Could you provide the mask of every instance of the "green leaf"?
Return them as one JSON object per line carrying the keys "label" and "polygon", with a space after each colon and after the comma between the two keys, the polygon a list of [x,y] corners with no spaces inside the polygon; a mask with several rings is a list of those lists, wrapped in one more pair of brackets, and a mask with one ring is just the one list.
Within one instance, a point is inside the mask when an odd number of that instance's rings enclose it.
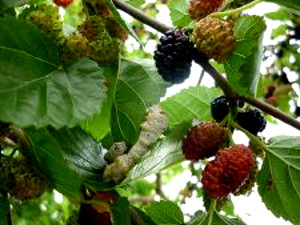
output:
{"label": "green leaf", "polygon": [[165,94],[167,84],[163,81],[161,77],[157,72],[152,60],[141,59],[139,60],[122,60],[119,71],[115,95],[114,96],[114,103],[112,113],[111,122],[112,134],[114,138],[114,141],[128,141],[131,145],[135,143],[138,137],[140,129],[140,124],[144,121],[147,108],[151,105],[157,103],[161,97]]}
{"label": "green leaf", "polygon": [[[56,225],[65,224],[73,210],[71,208],[70,201],[65,197],[63,197],[62,202],[58,203],[56,198],[54,192],[50,191],[51,192],[46,192],[40,197],[30,201],[23,201],[22,204],[14,204],[12,212],[12,223],[15,224],[34,225],[32,224],[39,225]],[[54,213],[57,216],[53,217]],[[34,222],[32,221],[34,217]],[[7,225],[9,224],[4,224]]]}
{"label": "green leaf", "polygon": [[131,225],[129,214],[129,202],[127,198],[121,197],[116,201],[116,202],[111,205],[111,208],[110,206],[113,216],[114,224],[119,225],[117,224],[127,225]]}
{"label": "green leaf", "polygon": [[0,27],[1,31],[0,42],[0,75],[3,76],[5,75],[9,77],[11,76],[11,83],[14,84],[14,79],[21,78],[26,74],[29,79],[44,75],[56,69],[57,69],[59,62],[58,49],[53,41],[42,33],[41,31],[31,24],[24,21],[11,17],[7,18],[0,18]]}
{"label": "green leaf", "polygon": [[90,135],[89,135],[80,128],[75,128],[69,129],[65,128],[60,130],[51,129],[50,127],[49,131],[59,144],[62,150],[65,159],[76,172],[80,177],[86,179],[92,176],[99,176],[104,169],[106,165],[104,158],[103,149],[99,143],[92,139]]}
{"label": "green leaf", "polygon": [[139,38],[134,31],[129,23],[128,23],[124,20],[122,18],[120,14],[116,8],[112,0],[105,0],[106,3],[111,12],[116,20],[120,23],[123,28],[127,30],[129,34],[131,34],[142,46],[142,43],[139,39]]}
{"label": "green leaf", "polygon": [[262,167],[258,177],[258,189],[263,201],[269,210],[271,210],[274,215],[288,220],[294,224],[300,224],[300,219],[299,215],[300,207],[300,137],[295,137],[280,136],[270,139],[265,159],[264,159]]}
{"label": "green leaf", "polygon": [[117,79],[118,69],[118,64],[114,64],[114,65],[102,67],[103,71],[103,75],[104,75],[107,81],[108,86],[107,84],[108,89],[107,96],[106,100],[103,103],[99,112],[89,119],[82,124],[81,123],[82,128],[93,136],[96,140],[100,140],[106,136],[110,131],[110,123],[111,113],[112,107],[114,103],[114,98],[116,90]]}
{"label": "green leaf", "polygon": [[161,202],[156,202],[152,203],[145,208],[146,214],[151,217],[152,220],[158,224],[182,224],[184,223],[183,214],[179,206],[175,203],[171,201],[159,201]]}
{"label": "green leaf", "polygon": [[266,0],[270,2],[271,2],[284,6],[288,7],[295,10],[300,11],[300,0]]}
{"label": "green leaf", "polygon": [[262,18],[257,16],[243,16],[238,19],[235,23],[234,30],[234,34],[236,38],[236,43],[234,52],[224,65],[227,76],[229,83],[233,89],[242,95],[248,95],[255,96],[256,93],[260,75],[260,66],[262,59],[262,55],[263,51],[262,46],[262,41],[263,33],[266,28],[266,26]]}
{"label": "green leaf", "polygon": [[155,185],[151,182],[148,181],[144,179],[140,179],[132,182],[130,184],[126,189],[127,192],[131,194],[129,195],[149,196],[152,192],[155,187],[154,187]]}
{"label": "green leaf", "polygon": [[49,125],[59,128],[63,126],[72,127],[95,114],[99,109],[105,97],[106,88],[103,82],[102,71],[95,62],[83,59],[72,64],[67,65],[63,68],[58,67],[58,50],[54,43],[36,28],[26,22],[13,19],[0,19],[0,28],[3,32],[0,37],[0,76],[1,80],[0,87],[0,120],[13,123],[20,127],[27,127],[33,125],[37,127],[43,127]]}
{"label": "green leaf", "polygon": [[30,148],[23,152],[27,157],[31,158],[37,167],[45,176],[53,187],[62,193],[72,198],[76,199],[80,199],[80,188],[81,182],[79,176],[73,171],[69,167],[65,161],[63,155],[63,150],[60,143],[54,138],[48,130],[44,129],[37,130],[39,129],[30,128],[25,130],[29,140],[30,144]]}
{"label": "green leaf", "polygon": [[59,69],[52,72],[41,77],[32,78],[27,80],[19,79],[15,79],[13,84],[8,87],[9,82],[11,78],[7,77],[3,78],[6,84],[2,86],[2,94],[0,91],[0,98],[6,99],[0,103],[1,109],[0,118],[5,121],[13,123],[21,127],[26,127],[32,125],[39,127],[44,127],[48,125],[58,128],[65,126],[70,127],[74,127],[80,122],[88,118],[97,112],[106,96],[106,89],[102,75],[102,72],[95,62],[87,60],[81,60],[73,64],[68,65],[63,69]]}
{"label": "green leaf", "polygon": [[5,197],[0,197],[0,225],[7,225],[8,223],[7,219],[7,215],[9,215],[10,206],[9,203],[8,199]]}
{"label": "green leaf", "polygon": [[192,21],[190,17],[189,16],[188,12],[189,0],[171,0],[168,5],[170,11],[170,15],[174,26],[179,27],[179,26],[182,27],[186,26]]}
{"label": "green leaf", "polygon": [[55,145],[54,140],[59,145],[59,149],[62,153],[63,157],[65,161],[68,165],[80,178],[82,182],[94,190],[101,190],[112,187],[112,185],[107,183],[102,180],[101,176],[104,170],[106,165],[106,161],[104,159],[104,152],[102,147],[100,143],[96,142],[92,137],[81,129],[77,127],[69,129],[67,128],[56,130],[49,127],[48,132],[49,136],[53,141],[52,145]]}
{"label": "green leaf", "polygon": [[286,32],[288,27],[287,26],[286,24],[283,24],[279,26],[278,27],[272,30],[271,38],[274,39],[282,35],[285,35]]}
{"label": "green leaf", "polygon": [[210,120],[212,119],[210,111],[210,104],[213,99],[223,94],[220,89],[214,88],[209,88],[202,86],[190,87],[192,88],[182,90],[181,92],[173,96],[168,98],[160,104],[161,106],[168,115],[170,119],[170,125],[173,126],[180,124],[183,122],[192,121],[192,119],[206,120]]}
{"label": "green leaf", "polygon": [[209,222],[209,215],[206,213],[201,212],[197,212],[193,219],[187,224],[189,225],[246,225],[243,221],[237,218],[231,218],[224,216],[219,213],[215,211],[214,210],[212,217],[211,222]]}
{"label": "green leaf", "polygon": [[135,6],[133,7],[138,7],[142,6],[145,2],[145,0],[129,0],[128,2],[129,4]]}
{"label": "green leaf", "polygon": [[277,10],[278,11],[267,13],[265,15],[268,19],[284,21],[289,20],[291,20],[293,17],[292,13],[287,9],[283,7],[282,7]]}
{"label": "green leaf", "polygon": [[181,151],[181,141],[187,131],[190,127],[190,123],[184,123],[172,129],[171,133],[169,134],[150,151],[143,156],[141,160],[129,173],[123,183],[125,183],[145,177],[149,175],[160,171],[171,165],[184,159],[183,155]]}

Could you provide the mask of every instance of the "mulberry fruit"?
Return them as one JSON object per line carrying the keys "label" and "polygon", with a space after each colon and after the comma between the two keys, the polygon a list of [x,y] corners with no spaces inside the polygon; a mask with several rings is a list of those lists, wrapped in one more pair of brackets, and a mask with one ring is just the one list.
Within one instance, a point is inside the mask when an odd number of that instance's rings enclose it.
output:
{"label": "mulberry fruit", "polygon": [[119,197],[118,194],[112,191],[113,192],[99,192],[92,196],[91,195],[91,200],[104,202],[107,204],[94,204],[96,205],[88,204],[81,204],[80,210],[79,212],[78,221],[79,225],[84,225],[89,224],[91,225],[96,224],[111,225],[113,224],[111,212],[110,205],[115,203]]}
{"label": "mulberry fruit", "polygon": [[108,6],[107,7],[107,3],[106,0],[89,0],[88,2],[95,11],[95,14],[98,15],[103,16],[107,16],[111,15],[111,13]]}
{"label": "mulberry fruit", "polygon": [[293,28],[293,35],[291,35],[292,38],[296,40],[300,40],[300,25],[299,25]]}
{"label": "mulberry fruit", "polygon": [[195,44],[198,51],[211,58],[221,63],[228,59],[234,49],[235,45],[235,39],[233,31],[233,26],[232,22],[225,21],[218,19],[211,18],[207,17],[197,22],[193,31],[191,38],[192,42]]}
{"label": "mulberry fruit", "polygon": [[197,160],[207,158],[215,155],[218,150],[226,145],[228,140],[228,133],[227,129],[214,122],[204,122],[190,129],[187,135],[182,142],[182,149],[186,159],[197,161]]}
{"label": "mulberry fruit", "polygon": [[229,111],[229,103],[228,99],[224,96],[221,96],[215,99],[211,102],[211,113],[213,118],[218,122],[220,122],[228,115]]}
{"label": "mulberry fruit", "polygon": [[56,4],[58,6],[66,7],[70,5],[73,1],[74,0],[53,0],[54,4]]}
{"label": "mulberry fruit", "polygon": [[249,174],[253,167],[254,163],[254,156],[251,149],[243,145],[237,145],[232,147],[219,150],[215,159],[207,164],[203,172],[201,181],[205,192],[209,197],[216,198],[223,198],[229,195],[229,193],[233,193],[236,192],[249,176]]}
{"label": "mulberry fruit", "polygon": [[94,41],[100,40],[109,35],[105,28],[105,25],[103,20],[101,16],[90,16],[87,20],[82,23],[78,28],[78,31],[85,37],[86,37],[89,42]]}
{"label": "mulberry fruit", "polygon": [[296,108],[294,112],[295,116],[298,117],[300,116],[300,107],[298,106],[296,106]]}
{"label": "mulberry fruit", "polygon": [[109,211],[108,210],[110,209],[106,209],[106,211],[100,212],[93,206],[95,205],[86,204],[82,204],[80,208],[78,220],[78,224],[81,225],[87,225],[85,224],[94,225],[98,224],[107,225],[113,225],[112,218],[112,217]]}
{"label": "mulberry fruit", "polygon": [[116,19],[112,16],[106,16],[104,17],[103,17],[105,25],[105,29],[107,30],[109,34],[112,38],[116,38],[122,41],[123,42],[125,42],[128,37],[128,33]]}
{"label": "mulberry fruit", "polygon": [[122,47],[122,44],[119,39],[115,38],[111,38],[107,37],[106,39],[98,40],[99,41],[90,42],[90,45],[92,49],[92,53],[90,58],[100,64],[111,64],[117,61]]}
{"label": "mulberry fruit", "polygon": [[36,198],[43,194],[47,187],[47,185],[45,181],[32,166],[28,161],[24,159],[6,158],[2,158],[0,163],[1,163],[0,173],[1,183],[3,180],[6,187],[1,187],[2,189],[4,188],[14,197],[20,200],[24,200]]}
{"label": "mulberry fruit", "polygon": [[165,80],[172,83],[172,84],[181,83],[189,76],[192,62],[192,57],[193,45],[190,41],[184,30],[180,29],[176,29],[174,30],[170,30],[165,33],[165,36],[160,37],[160,43],[157,47],[157,49],[154,53],[155,64],[157,68],[158,72],[163,78]]}
{"label": "mulberry fruit", "polygon": [[282,82],[284,84],[291,84],[291,83],[288,78],[287,74],[284,72],[282,72],[279,78],[280,82]]}
{"label": "mulberry fruit", "polygon": [[91,56],[92,52],[92,48],[89,44],[89,43],[86,37],[85,37],[80,33],[74,33],[64,41],[63,46],[62,44],[61,57],[63,62],[66,62],[79,59],[84,57],[88,58]]}
{"label": "mulberry fruit", "polygon": [[266,125],[266,121],[259,111],[256,108],[255,110],[251,110],[244,112],[239,112],[236,119],[238,123],[241,127],[245,129],[254,135],[257,135],[258,132],[262,132],[265,129]]}
{"label": "mulberry fruit", "polygon": [[213,12],[217,11],[223,3],[223,0],[192,0],[189,5],[189,7],[188,11],[191,19],[197,20],[201,19],[205,17]]}
{"label": "mulberry fruit", "polygon": [[123,42],[127,39],[128,35],[127,31],[123,28],[119,22],[112,16],[108,15],[104,16],[91,16],[81,25],[80,25],[78,29],[80,33],[86,37],[89,41],[95,41],[100,40],[108,36],[112,38],[116,38],[122,41]]}
{"label": "mulberry fruit", "polygon": [[89,58],[101,64],[110,64],[114,62],[118,59],[123,45],[121,40],[117,37],[113,37],[112,35],[118,35],[111,31],[107,31],[105,21],[101,16],[92,16],[87,20],[80,26],[79,25],[78,31],[87,39],[89,47],[91,52]]}
{"label": "mulberry fruit", "polygon": [[234,194],[235,195],[237,196],[240,195],[250,194],[256,182],[257,177],[258,173],[258,162],[255,160],[254,159],[253,167],[249,173],[248,177],[247,178]]}
{"label": "mulberry fruit", "polygon": [[28,9],[28,11],[24,10],[24,14],[26,14],[25,18],[28,22],[29,21],[39,28],[41,30],[58,44],[62,43],[64,38],[62,30],[63,24],[57,7],[50,5],[41,5],[36,8],[32,9],[32,8]]}

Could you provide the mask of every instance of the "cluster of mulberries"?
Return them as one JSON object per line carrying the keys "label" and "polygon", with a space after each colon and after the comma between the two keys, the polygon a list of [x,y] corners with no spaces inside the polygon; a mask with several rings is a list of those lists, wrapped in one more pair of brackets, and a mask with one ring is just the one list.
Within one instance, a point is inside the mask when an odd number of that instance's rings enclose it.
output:
{"label": "cluster of mulberries", "polygon": [[212,156],[216,156],[214,160],[210,161],[205,168],[202,175],[202,182],[205,193],[208,197],[221,199],[227,197],[229,193],[242,194],[251,191],[256,177],[256,168],[254,162],[255,157],[251,149],[243,145],[237,145],[226,148],[223,147],[228,146],[228,130],[215,122],[204,122],[190,129],[186,137],[182,141],[182,147],[183,153],[186,159],[194,161],[211,157]]}
{"label": "cluster of mulberries", "polygon": [[10,195],[20,200],[25,200],[35,198],[40,196],[46,190],[47,186],[45,181],[38,172],[32,166],[27,160],[23,159],[18,159],[5,157],[1,157],[0,162],[0,178],[1,182],[0,189],[6,192],[10,193]]}
{"label": "cluster of mulberries", "polygon": [[79,26],[77,31],[65,40],[62,47],[62,61],[66,62],[70,61],[84,57],[89,58],[101,64],[110,64],[114,62],[118,59],[122,47],[122,43],[127,39],[127,33],[117,21],[113,17],[107,16],[90,16],[84,23]]}
{"label": "cluster of mulberries", "polygon": [[[95,9],[99,10],[98,15],[90,16],[78,27],[77,31],[70,35],[69,37],[65,38],[62,31],[62,19],[59,13],[59,8],[53,5],[42,5],[24,10],[20,17],[25,19],[35,25],[58,44],[61,48],[61,59],[64,63],[79,59],[84,57],[89,58],[101,64],[110,64],[117,61],[123,45],[128,36],[127,32],[117,20],[111,14],[104,1],[91,1],[91,4],[95,4]],[[66,7],[71,4],[72,0],[52,0],[58,6]]]}
{"label": "cluster of mulberries", "polygon": [[[238,112],[236,118],[237,123],[243,128],[245,129],[254,135],[257,135],[258,132],[262,132],[265,129],[266,125],[266,120],[265,120],[263,115],[256,109],[252,110],[253,109],[250,109],[243,112]],[[229,103],[228,99],[224,96],[220,96],[215,99],[211,102],[211,112],[213,119],[214,119],[218,122],[220,122],[228,115],[229,111]],[[271,94],[273,94],[275,86],[271,86],[269,87]]]}
{"label": "cluster of mulberries", "polygon": [[212,58],[218,62],[222,63],[229,58],[235,47],[235,39],[233,29],[233,24],[234,23],[218,19],[207,17],[206,16],[219,9],[222,5],[224,1],[222,0],[191,0],[189,7],[189,14],[191,18],[198,21],[195,25],[190,40],[186,33],[181,29],[170,30],[160,39],[161,43],[157,47],[157,49],[154,54],[154,58],[158,73],[162,76],[164,80],[168,81],[174,84],[183,82],[189,75],[192,60],[200,64],[207,60],[208,58]]}
{"label": "cluster of mulberries", "polygon": [[[210,201],[209,198],[215,198],[224,200],[230,193],[238,195],[247,193],[251,191],[255,182],[258,169],[255,156],[262,156],[262,151],[251,144],[250,148],[243,145],[233,145],[229,148],[229,138],[228,129],[217,123],[223,121],[229,112],[229,100],[224,96],[220,96],[212,101],[211,106],[211,112],[213,117],[217,122],[202,122],[196,126],[192,127],[182,141],[182,150],[186,159],[196,161],[215,156],[215,158],[207,164],[203,172],[201,181],[207,198],[205,204]],[[266,125],[266,121],[257,109],[249,110],[237,113],[236,120],[239,125],[253,134],[256,135],[264,129]],[[221,201],[218,203],[221,208],[223,202]]]}

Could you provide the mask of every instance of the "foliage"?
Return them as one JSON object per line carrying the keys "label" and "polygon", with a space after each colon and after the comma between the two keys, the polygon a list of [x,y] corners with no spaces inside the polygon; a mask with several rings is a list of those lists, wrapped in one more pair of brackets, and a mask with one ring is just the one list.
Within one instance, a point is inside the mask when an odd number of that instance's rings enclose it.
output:
{"label": "foliage", "polygon": [[[153,46],[157,44],[160,32],[164,33],[169,27],[146,16],[156,17],[162,10],[168,10],[173,26],[185,28],[187,36],[191,34],[196,22],[189,18],[189,0],[163,0],[152,3],[142,0],[131,0],[127,2],[116,0],[76,0],[64,9],[49,0],[0,0],[0,181],[0,225],[17,224],[82,224],[83,210],[91,210],[92,225],[100,223],[122,225],[139,224],[240,225],[246,224],[234,213],[234,206],[230,198],[214,199],[208,196],[201,184],[201,175],[210,159],[194,162],[186,162],[182,151],[181,141],[192,126],[204,121],[213,121],[210,104],[216,98],[224,94],[229,100],[229,113],[220,124],[228,128],[230,138],[223,145],[241,144],[232,138],[235,130],[241,130],[248,137],[254,158],[260,158],[262,164],[254,168],[244,182],[234,194],[249,194],[255,182],[262,200],[268,209],[275,215],[295,224],[299,224],[300,198],[300,141],[299,137],[280,136],[271,138],[267,143],[262,134],[254,135],[239,125],[236,118],[237,114],[253,108],[259,108],[270,121],[275,121],[272,116],[300,129],[299,123],[296,119],[300,114],[298,98],[300,63],[300,31],[300,0],[267,0],[278,5],[278,10],[261,16],[253,15],[243,15],[243,11],[262,1],[246,1],[242,6],[239,0],[226,1],[220,9],[208,16],[229,20],[234,24],[235,50],[224,63],[209,61],[200,52],[192,52],[193,60],[216,81],[214,86],[195,85],[180,90],[177,94],[164,98],[171,83],[164,81],[157,71],[153,58]],[[5,163],[12,159],[27,160],[47,187],[47,191],[40,197],[21,201],[9,191],[16,183],[9,175],[16,169]],[[29,13],[49,3],[61,13],[62,21],[58,17],[56,22],[64,24],[62,28],[44,20],[40,10],[35,19],[29,22],[22,12]],[[171,180],[187,171],[192,175],[173,201],[168,199],[170,193],[164,193],[164,189]],[[203,200],[206,211],[198,210],[194,215],[184,212],[181,206],[189,198],[195,197]],[[117,182],[106,173],[112,162],[127,177]],[[276,21],[279,25],[273,29],[271,36],[273,43],[267,46],[263,41],[264,33],[270,21]],[[99,58],[115,53],[116,57],[102,64],[93,61],[91,51],[100,52]],[[90,23],[82,24],[89,16],[98,16],[97,24]],[[29,182],[30,174],[19,174],[18,178]],[[126,11],[138,20],[127,19],[120,10]],[[61,39],[52,38],[57,33]],[[243,7],[231,8],[235,4]],[[266,70],[261,70],[261,65],[265,66]],[[150,179],[155,174],[155,181]]]}

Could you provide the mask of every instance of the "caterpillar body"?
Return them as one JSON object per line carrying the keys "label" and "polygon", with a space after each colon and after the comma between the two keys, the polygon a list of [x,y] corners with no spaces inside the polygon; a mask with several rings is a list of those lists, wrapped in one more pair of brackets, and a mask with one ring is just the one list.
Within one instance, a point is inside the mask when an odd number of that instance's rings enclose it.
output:
{"label": "caterpillar body", "polygon": [[148,150],[148,146],[156,142],[164,131],[166,130],[168,126],[169,120],[166,114],[162,110],[158,105],[154,105],[149,107],[145,122],[141,126],[141,131],[139,137],[137,141],[127,154],[122,155],[117,157],[113,163],[107,166],[104,172],[103,178],[107,181],[111,181],[115,183],[119,183],[124,180],[129,170],[133,168],[138,161]]}

